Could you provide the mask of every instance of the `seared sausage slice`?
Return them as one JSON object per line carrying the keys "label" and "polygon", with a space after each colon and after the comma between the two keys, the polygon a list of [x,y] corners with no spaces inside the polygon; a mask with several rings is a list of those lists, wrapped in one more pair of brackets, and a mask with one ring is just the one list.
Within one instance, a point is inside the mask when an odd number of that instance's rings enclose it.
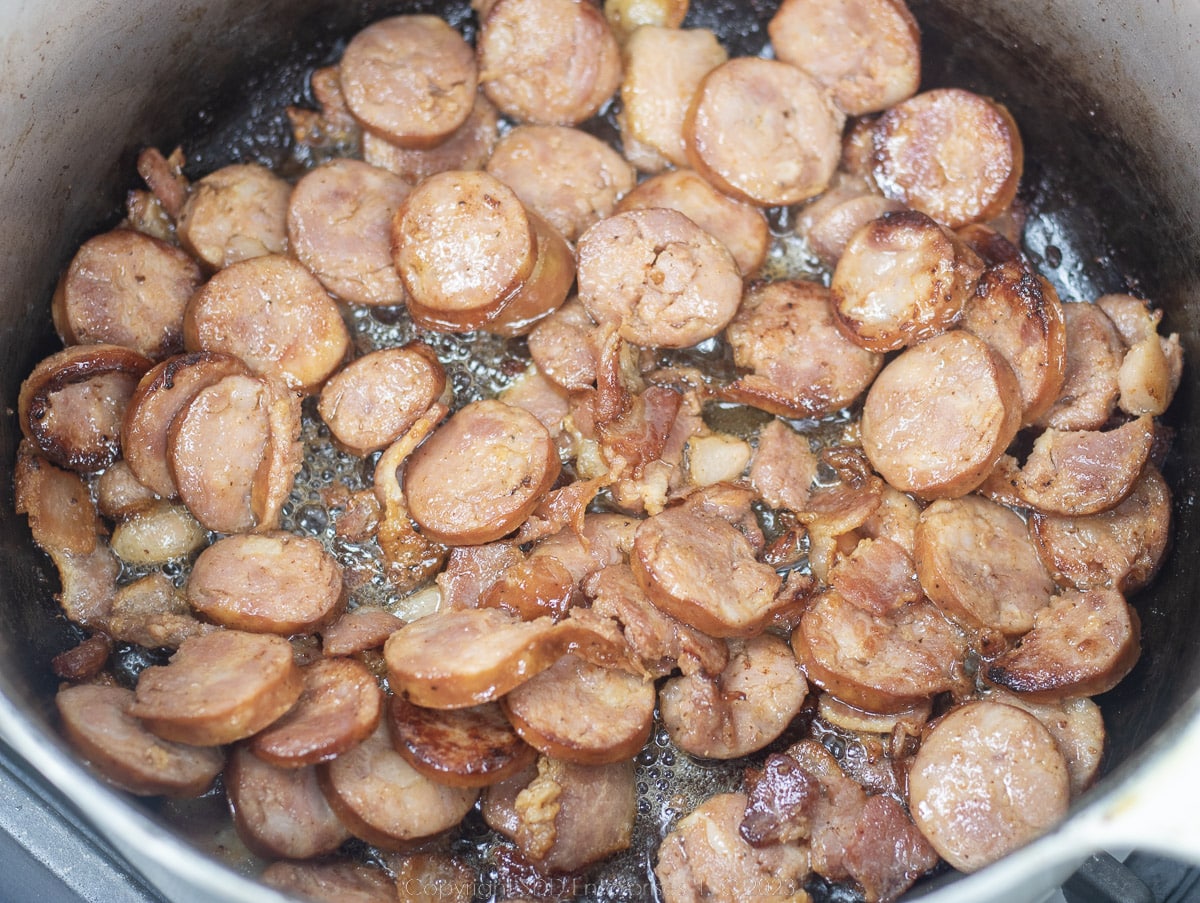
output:
{"label": "seared sausage slice", "polygon": [[685,119],[697,89],[704,76],[729,58],[712,31],[704,28],[686,29],[650,25],[636,29],[623,47],[624,74],[620,89],[621,109],[617,115],[623,148],[627,159],[643,172],[659,172],[670,165],[681,167],[689,165],[683,132]]}
{"label": "seared sausage slice", "polygon": [[381,716],[382,694],[374,677],[364,664],[353,658],[321,658],[303,667],[304,688],[296,705],[281,718],[253,738],[249,745],[258,758],[283,768],[296,768],[329,760],[358,744],[374,731]]}
{"label": "seared sausage slice", "polygon": [[349,861],[331,862],[302,862],[280,861],[268,865],[260,877],[265,884],[283,891],[317,903],[395,903],[396,889],[393,880],[383,869]]}
{"label": "seared sausage slice", "polygon": [[565,239],[573,242],[594,223],[611,214],[617,201],[635,186],[637,172],[619,153],[591,134],[570,127],[525,125],[517,127],[500,139],[487,163],[486,171],[511,187],[525,206],[543,216]]}
{"label": "seared sausage slice", "polygon": [[248,369],[238,358],[222,353],[199,351],[175,356],[157,364],[142,377],[127,407],[121,430],[122,455],[140,483],[163,498],[174,498],[179,495],[168,456],[168,440],[169,430],[177,415],[187,407],[200,391],[231,375],[249,373]]}
{"label": "seared sausage slice", "polygon": [[906,210],[886,214],[862,227],[849,240],[837,264],[830,286],[837,320],[852,340],[871,351],[884,352],[918,343],[950,329],[961,319],[964,305],[975,290],[977,280],[984,268],[981,260],[963,241],[923,213]]}
{"label": "seared sausage slice", "polygon": [[981,489],[999,500],[1031,508],[1042,513],[1077,517],[1096,514],[1113,508],[1129,495],[1148,462],[1155,431],[1152,417],[1144,416],[1108,432],[1046,430],[1036,441],[1024,465],[1019,467],[1006,455]]}
{"label": "seared sausage slice", "polygon": [[763,903],[779,903],[795,900],[810,872],[809,857],[805,848],[798,844],[774,843],[762,846],[751,846],[739,831],[749,801],[744,793],[723,793],[710,798],[677,823],[660,845],[655,870],[665,903],[683,903],[703,899],[730,901],[745,899],[746,888],[754,888],[754,899]]}
{"label": "seared sausage slice", "polygon": [[861,423],[863,448],[873,467],[895,488],[929,498],[962,496],[983,482],[1016,434],[1022,413],[1018,386],[1009,366],[980,339],[963,331],[950,331],[906,350],[884,368],[866,395]]}
{"label": "seared sausage slice", "polygon": [[761,209],[721,194],[692,169],[678,169],[661,173],[642,182],[617,203],[616,212],[657,207],[674,209],[682,213],[715,238],[730,251],[744,279],[753,277],[764,262],[770,242],[770,235],[765,215]]}
{"label": "seared sausage slice", "polygon": [[321,630],[323,655],[332,657],[349,655],[381,647],[388,637],[405,623],[402,619],[388,611],[373,606],[361,605],[344,613],[330,625]]}
{"label": "seared sausage slice", "polygon": [[229,765],[224,774],[224,785],[238,835],[255,854],[266,858],[307,859],[334,852],[351,836],[330,807],[321,789],[315,767],[280,767],[262,760],[246,744],[240,744],[231,751]]}
{"label": "seared sausage slice", "polygon": [[884,362],[882,356],[847,339],[836,323],[827,288],[816,282],[777,281],[750,288],[737,315],[726,330],[736,366],[749,372],[721,391],[723,395],[786,417],[823,417],[851,404],[871,383]]}
{"label": "seared sausage slice", "polygon": [[578,246],[578,297],[594,320],[602,324],[617,324],[620,336],[634,345],[685,348],[717,335],[732,319],[742,298],[742,278],[729,250],[679,211],[655,208],[619,213],[593,226],[580,239]]}
{"label": "seared sausage slice", "polygon": [[393,261],[407,289],[409,311],[419,325],[440,331],[463,332],[480,328],[508,335],[525,332],[565,300],[574,270],[572,254],[562,237],[538,215],[526,209],[512,189],[487,172],[449,171],[429,177],[410,194],[393,219],[391,242]]}
{"label": "seared sausage slice", "polygon": [[1041,559],[1058,581],[1077,589],[1086,589],[1110,586],[1128,595],[1147,585],[1161,565],[1170,538],[1171,496],[1169,488],[1153,463],[1148,462],[1131,493],[1113,509],[1090,516],[1070,517],[1034,513],[1030,519],[1031,532]]}
{"label": "seared sausage slice", "polygon": [[654,717],[655,689],[652,682],[627,672],[591,664],[573,655],[566,655],[549,668],[513,689],[501,699],[501,705],[519,735],[539,752],[565,761],[596,765],[628,759],[641,749],[648,738]]}
{"label": "seared sausage slice", "polygon": [[392,173],[357,160],[339,157],[309,171],[297,182],[291,194],[287,223],[290,250],[321,282],[330,293],[346,302],[373,305],[395,305],[404,302],[404,287],[393,266],[390,249],[391,222],[398,208],[411,189],[408,183]]}
{"label": "seared sausage slice", "polygon": [[51,305],[55,326],[66,345],[108,343],[130,348],[155,361],[183,350],[182,323],[185,305],[204,278],[198,264],[181,249],[155,238],[127,229],[119,229],[91,238],[79,248],[57,288]]}
{"label": "seared sausage slice", "polygon": [[294,660],[291,645],[281,637],[230,630],[221,630],[185,639],[166,666],[153,666],[143,670],[138,680],[135,703],[129,711],[155,733],[167,739],[203,746],[221,745],[251,736],[283,715],[298,700],[303,688],[303,675]]}
{"label": "seared sausage slice", "polygon": [[1023,424],[1030,424],[1040,419],[1059,396],[1067,370],[1067,338],[1064,310],[1053,287],[1022,261],[1014,260],[988,266],[980,279],[975,293],[966,303],[962,326],[981,338],[1003,357],[1013,370],[1019,385],[1024,409]]}
{"label": "seared sausage slice", "polygon": [[1113,688],[1132,669],[1140,654],[1140,623],[1136,613],[1120,593],[1111,588],[1084,591],[1068,590],[1035,615],[1033,629],[1024,635],[1017,646],[996,658],[987,669],[988,679],[1035,701],[1059,701],[1075,697],[1097,695]]}
{"label": "seared sausage slice", "polygon": [[205,793],[225,765],[224,750],[188,745],[160,739],[127,711],[134,702],[134,692],[120,687],[95,684],[84,684],[62,688],[56,695],[55,701],[66,738],[85,760],[116,786],[138,795],[165,795],[175,797],[196,797]]}
{"label": "seared sausage slice", "polygon": [[416,185],[431,175],[452,170],[483,170],[498,139],[498,112],[482,93],[477,91],[471,111],[466,120],[452,135],[434,147],[422,149],[404,148],[391,143],[371,132],[366,132],[362,137],[363,159],[367,164],[393,172],[411,185]]}
{"label": "seared sausage slice", "polygon": [[317,410],[340,447],[354,455],[365,456],[386,447],[406,433],[414,424],[446,390],[445,370],[433,350],[426,345],[414,342],[399,348],[386,348],[371,352],[353,361],[330,378],[322,388]]}
{"label": "seared sausage slice", "polygon": [[496,702],[455,709],[433,709],[415,705],[399,695],[391,697],[389,712],[391,736],[396,748],[417,771],[442,784],[465,787],[481,787],[502,782],[533,763],[537,752],[519,736]]}
{"label": "seared sausage slice", "polygon": [[382,723],[365,741],[318,768],[322,788],[332,808],[354,836],[385,849],[401,849],[409,841],[434,835],[457,825],[475,804],[478,792],[475,788],[452,787],[439,783],[415,771],[393,745],[386,724]]}
{"label": "seared sausage slice", "polygon": [[785,0],[767,26],[776,58],[805,70],[830,92],[841,110],[853,117],[884,110],[916,93],[920,79],[920,35],[917,22],[902,0]]}
{"label": "seared sausage slice", "polygon": [[288,635],[311,632],[336,617],[346,600],[341,564],[314,538],[278,531],[260,534],[242,534],[225,537],[207,547],[196,560],[188,581],[186,598],[194,609],[219,624],[241,630]]}
{"label": "seared sausage slice", "polygon": [[1056,587],[1038,556],[1023,519],[1009,509],[979,496],[972,495],[952,500],[938,500],[923,511],[916,532],[916,565],[922,588],[947,615],[968,630],[997,630],[1008,636],[1023,634],[1032,627],[1035,614],[1049,603]]}
{"label": "seared sausage slice", "polygon": [[496,540],[513,531],[528,517],[557,478],[560,470],[559,455],[545,427],[530,412],[493,400],[483,400],[460,409],[410,456],[403,480],[410,514],[428,537],[452,545],[476,545]]}
{"label": "seared sausage slice", "polygon": [[620,49],[604,16],[594,4],[565,0],[497,0],[483,18],[476,45],[480,73],[479,80],[486,95],[500,110],[519,121],[547,125],[576,125],[591,117],[612,97],[621,81]]}
{"label": "seared sausage slice", "polygon": [[784,640],[771,634],[762,634],[747,640],[729,640],[730,658],[724,670],[714,677],[695,674],[672,678],[662,688],[659,697],[662,721],[676,746],[691,755],[722,759],[737,758],[759,750],[779,737],[799,712],[807,695],[807,683],[790,648]]}
{"label": "seared sausage slice", "polygon": [[921,597],[922,591],[913,559],[909,552],[892,540],[882,537],[860,539],[849,554],[837,560],[829,570],[827,580],[829,586],[850,603],[871,613],[883,616]]}
{"label": "seared sausage slice", "polygon": [[942,692],[961,686],[964,679],[962,662],[968,646],[963,635],[929,601],[919,600],[882,617],[871,614],[850,604],[834,591],[826,591],[811,601],[792,637],[792,648],[810,680],[842,701],[870,712],[885,713],[904,710]]}
{"label": "seared sausage slice", "polygon": [[[187,407],[173,421],[167,435],[168,458],[180,498],[199,521],[211,530],[224,533],[277,528],[281,511],[300,466],[300,408],[298,397],[269,380],[234,374],[200,390]],[[237,457],[227,454],[230,447],[240,449]]]}
{"label": "seared sausage slice", "polygon": [[431,15],[405,15],[381,19],[358,32],[347,45],[340,64],[341,87],[350,111],[367,129],[402,147],[427,148],[439,144],[464,123],[472,108],[477,82],[477,69],[472,50],[459,33],[439,17]]}
{"label": "seared sausage slice", "polygon": [[102,528],[96,504],[92,500],[88,486],[78,474],[55,466],[37,451],[34,443],[26,439],[20,443],[14,468],[14,508],[17,514],[27,514],[29,528],[35,542],[43,549],[82,555],[90,554],[102,544],[97,541]]}
{"label": "seared sausage slice", "polygon": [[722,192],[763,207],[796,204],[822,192],[830,182],[840,157],[843,116],[825,90],[803,71],[779,61],[750,57],[733,58],[710,72],[701,83],[683,126],[688,158],[690,165]]}
{"label": "seared sausage slice", "polygon": [[287,248],[286,221],[291,185],[262,165],[250,163],[230,165],[212,172],[193,184],[187,200],[177,220],[177,235],[183,247],[210,270],[220,270],[236,262],[266,255],[284,253]]}
{"label": "seared sausage slice", "polygon": [[34,442],[45,457],[58,466],[82,473],[102,471],[120,457],[120,427],[138,381],[151,368],[151,361],[136,351],[112,344],[72,345],[42,360],[21,384],[18,400],[18,418],[24,436]]}
{"label": "seared sausage slice", "polygon": [[1070,785],[1065,761],[1050,733],[1033,715],[1012,706],[989,702],[973,702],[950,711],[926,737],[913,762],[909,775],[909,802],[914,821],[939,854],[959,871],[973,872],[1049,830],[1066,815]]}
{"label": "seared sausage slice", "polygon": [[527,339],[530,355],[542,375],[568,391],[590,388],[596,381],[598,351],[594,337],[596,326],[581,303],[575,298],[571,298],[534,328]]}
{"label": "seared sausage slice", "polygon": [[1120,392],[1118,376],[1125,354],[1125,344],[1113,323],[1098,305],[1084,303],[1069,303],[1062,306],[1065,325],[1065,369],[1060,391],[1053,402],[1038,421],[1039,425],[1061,430],[1093,430],[1102,428],[1116,409]]}
{"label": "seared sausage slice", "polygon": [[185,312],[184,327],[185,344],[190,351],[203,350],[225,352],[241,359],[257,374],[279,379],[290,388],[305,393],[314,392],[342,363],[350,348],[349,333],[337,306],[318,280],[296,260],[278,255],[267,255],[231,265],[214,276],[193,296]]}
{"label": "seared sausage slice", "polygon": [[657,607],[690,625],[717,637],[748,636],[759,632],[775,612],[781,580],[772,567],[757,561],[751,544],[737,528],[719,516],[681,506],[667,509],[642,522],[636,533],[631,561],[636,579]]}
{"label": "seared sausage slice", "polygon": [[1005,107],[977,94],[958,88],[943,88],[920,93],[891,107],[875,124],[875,178],[883,192],[951,228],[994,219],[1013,202],[1023,169],[1024,157],[1023,145],[1015,123]]}
{"label": "seared sausage slice", "polygon": [[551,618],[523,622],[498,609],[470,609],[459,611],[441,611],[405,625],[387,640],[384,651],[391,687],[415,704],[433,708],[457,708],[475,705],[495,699],[554,663],[565,650]]}

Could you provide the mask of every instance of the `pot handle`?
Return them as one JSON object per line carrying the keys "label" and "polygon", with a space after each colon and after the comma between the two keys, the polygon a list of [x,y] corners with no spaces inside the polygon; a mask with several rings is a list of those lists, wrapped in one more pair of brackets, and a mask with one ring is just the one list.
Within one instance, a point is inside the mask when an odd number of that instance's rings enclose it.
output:
{"label": "pot handle", "polygon": [[1132,849],[1164,855],[1200,865],[1200,699],[1193,698],[1183,712],[1155,738],[1147,755],[1139,761],[1128,777],[1094,803],[1082,809],[1068,821],[1066,830],[1080,847],[1088,851]]}

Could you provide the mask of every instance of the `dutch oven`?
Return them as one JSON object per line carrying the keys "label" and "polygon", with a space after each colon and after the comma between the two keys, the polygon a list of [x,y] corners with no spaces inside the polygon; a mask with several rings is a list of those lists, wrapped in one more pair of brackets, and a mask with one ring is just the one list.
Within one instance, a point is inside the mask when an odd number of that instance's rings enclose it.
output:
{"label": "dutch oven", "polygon": [[[1143,656],[1127,680],[1100,700],[1110,735],[1105,774],[1058,830],[975,874],[911,891],[933,901],[1036,900],[1095,850],[1138,847],[1200,862],[1200,520],[1195,496],[1200,483],[1200,147],[1200,4],[1190,0],[909,0],[923,30],[925,88],[953,83],[995,97],[1008,106],[1022,129],[1028,162],[1021,195],[1033,211],[1025,231],[1025,248],[1066,300],[1087,300],[1105,292],[1126,291],[1151,299],[1166,311],[1163,332],[1179,332],[1189,366],[1167,422],[1178,433],[1164,471],[1175,493],[1174,549],[1155,583],[1135,599],[1143,627]],[[115,224],[140,147],[186,145],[194,176],[239,158],[261,156],[287,129],[283,118],[247,130],[264,104],[302,103],[307,68],[336,58],[342,41],[373,19],[404,11],[438,11],[469,19],[463,3],[291,0],[83,0],[60,4],[0,0],[0,381],[7,409],[0,430],[0,734],[37,778],[55,785],[93,827],[171,900],[279,900],[206,852],[158,809],[116,794],[90,777],[54,732],[52,657],[78,640],[52,600],[58,577],[13,510],[11,471],[20,434],[14,413],[20,380],[56,347],[48,304],[56,278],[83,239]],[[775,4],[766,0],[693,0],[688,24],[711,26],[735,53],[757,53]]]}

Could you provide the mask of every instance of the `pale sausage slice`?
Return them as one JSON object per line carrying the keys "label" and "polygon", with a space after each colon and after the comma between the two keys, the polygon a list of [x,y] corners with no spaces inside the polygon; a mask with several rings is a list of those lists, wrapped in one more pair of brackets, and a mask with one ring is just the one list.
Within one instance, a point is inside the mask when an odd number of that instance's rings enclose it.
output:
{"label": "pale sausage slice", "polygon": [[740,829],[748,801],[745,793],[723,793],[710,798],[678,822],[660,845],[654,872],[660,884],[664,903],[683,903],[704,899],[732,901],[745,899],[746,888],[754,888],[754,899],[763,903],[783,903],[797,899],[810,872],[808,851],[799,844],[774,843],[756,847],[745,840]]}
{"label": "pale sausage slice", "polygon": [[442,611],[411,622],[393,634],[383,647],[392,689],[418,705],[434,708],[456,708],[470,706],[496,699],[540,671],[552,665],[565,650],[553,623],[549,617],[523,623],[499,609],[469,609],[458,611]]}
{"label": "pale sausage slice", "polygon": [[159,363],[142,377],[127,407],[121,430],[121,440],[123,457],[140,483],[163,498],[174,498],[179,495],[168,456],[168,440],[169,430],[177,415],[189,405],[199,392],[228,376],[250,372],[237,357],[214,352],[198,351],[175,356]]}
{"label": "pale sausage slice", "polygon": [[365,128],[402,147],[427,148],[439,144],[463,124],[472,109],[477,83],[477,70],[472,50],[459,33],[439,17],[430,15],[406,15],[381,19],[356,34],[347,45],[340,64],[341,86],[349,109]]}
{"label": "pale sausage slice", "polygon": [[617,201],[635,186],[636,174],[632,166],[607,144],[589,133],[571,127],[526,125],[516,127],[500,139],[487,163],[486,170],[511,188],[526,207],[540,214],[566,239],[573,242],[594,223],[611,214]]}
{"label": "pale sausage slice", "polygon": [[822,192],[830,182],[840,157],[843,116],[825,90],[803,71],[779,61],[750,57],[733,58],[710,72],[701,82],[683,127],[690,165],[722,192],[760,206],[778,206],[799,203]]}
{"label": "pale sausage slice", "polygon": [[560,474],[559,455],[545,427],[530,412],[493,400],[483,400],[462,408],[411,455],[403,480],[411,515],[429,538],[452,545],[476,545],[496,540],[513,531],[529,516]]}
{"label": "pale sausage slice", "polygon": [[393,261],[408,291],[408,310],[419,325],[435,330],[459,332],[481,329],[508,335],[526,332],[565,300],[574,272],[573,256],[562,237],[538,215],[526,209],[512,189],[486,172],[449,171],[429,177],[410,194],[393,219],[391,242]]}
{"label": "pale sausage slice", "polygon": [[108,343],[128,347],[156,361],[183,350],[182,325],[184,307],[203,279],[199,265],[180,248],[130,229],[119,229],[91,238],[79,248],[57,288],[51,305],[55,326],[65,344],[87,344]]}
{"label": "pale sausage slice", "polygon": [[[187,407],[173,421],[167,435],[168,460],[180,498],[197,519],[211,530],[224,533],[277,528],[281,511],[300,466],[300,407],[298,397],[270,381],[236,373],[200,390]],[[227,454],[231,446],[240,450],[237,456]]]}
{"label": "pale sausage slice", "polygon": [[1113,688],[1132,669],[1140,654],[1140,622],[1135,611],[1115,589],[1097,589],[1084,591],[1068,590],[1035,616],[1033,629],[1025,635],[1017,646],[995,659],[987,669],[987,679],[1036,701],[1059,701],[1075,697],[1097,695]]}
{"label": "pale sausage slice", "polygon": [[195,610],[219,624],[241,630],[288,635],[312,632],[337,616],[346,600],[341,564],[315,538],[278,531],[260,534],[240,534],[223,538],[204,549],[195,561],[187,586],[187,600]]}
{"label": "pale sausage slice", "polygon": [[775,611],[781,580],[772,567],[756,561],[751,544],[737,528],[717,515],[677,505],[643,521],[637,531],[630,559],[636,579],[656,606],[680,620],[716,637],[749,636],[759,632]]}
{"label": "pale sausage slice", "polygon": [[231,751],[229,765],[224,774],[224,784],[238,835],[254,853],[265,858],[307,859],[335,852],[351,836],[330,807],[321,789],[315,767],[283,768],[260,759],[245,744],[240,744]]}
{"label": "pale sausage slice", "polygon": [[956,325],[983,269],[982,261],[962,240],[924,214],[910,210],[888,213],[860,228],[847,243],[834,272],[830,287],[837,320],[852,340],[871,351],[884,352],[908,346],[944,332]]}
{"label": "pale sausage slice", "polygon": [[1008,636],[1025,633],[1032,627],[1036,613],[1050,603],[1055,587],[1030,538],[1025,522],[1013,511],[979,496],[972,495],[952,500],[937,500],[922,512],[916,532],[916,565],[921,584],[928,596],[951,618],[969,630],[997,630]]}
{"label": "pale sausage slice", "polygon": [[1169,542],[1171,518],[1171,492],[1154,464],[1148,462],[1131,493],[1113,509],[1090,516],[1070,517],[1034,513],[1030,519],[1031,533],[1042,561],[1058,580],[1078,590],[1111,586],[1129,595],[1149,583],[1161,565]]}
{"label": "pale sausage slice", "polygon": [[329,762],[318,766],[321,785],[332,808],[354,836],[385,849],[401,849],[409,841],[435,835],[456,826],[475,805],[478,789],[443,785],[417,772],[393,746],[386,724],[382,723],[365,741]]}
{"label": "pale sausage slice", "polygon": [[290,250],[321,282],[330,293],[346,302],[373,305],[395,305],[404,302],[404,287],[393,266],[390,251],[391,222],[398,208],[411,189],[408,183],[392,173],[357,160],[339,157],[309,171],[297,182],[291,194],[287,222]]}
{"label": "pale sausage slice", "polygon": [[395,903],[396,889],[393,880],[383,869],[349,861],[331,862],[303,862],[279,861],[271,864],[263,871],[261,879],[267,885],[302,898],[320,903]]}
{"label": "pale sausage slice", "polygon": [[290,184],[259,163],[232,164],[212,172],[193,184],[189,195],[177,220],[177,235],[183,247],[211,270],[220,270],[236,262],[271,254],[283,254],[287,249],[286,217],[291,190]]}
{"label": "pale sausage slice", "polygon": [[603,14],[594,4],[565,0],[497,0],[484,17],[476,43],[480,83],[487,97],[503,112],[522,122],[551,125],[576,125],[593,116],[612,97],[621,81],[620,49]]}
{"label": "pale sausage slice", "polygon": [[498,139],[498,112],[482,93],[477,91],[472,109],[465,122],[449,137],[435,147],[422,149],[404,148],[390,142],[369,131],[362,135],[363,160],[368,164],[395,173],[411,185],[416,185],[431,175],[452,170],[483,170]]}
{"label": "pale sausage slice", "polygon": [[1005,107],[984,97],[959,88],[941,88],[918,94],[893,106],[875,124],[875,179],[884,193],[952,228],[995,218],[1013,202],[1023,169],[1024,157],[1023,145],[1015,123]]}
{"label": "pale sausage slice", "polygon": [[866,390],[882,366],[883,357],[847,339],[836,324],[828,290],[818,282],[778,281],[751,288],[746,294],[742,306],[726,331],[736,365],[748,372],[721,391],[724,396],[787,417],[823,417],[851,404]]}
{"label": "pale sausage slice", "polygon": [[707,73],[728,60],[728,54],[711,31],[703,28],[685,29],[649,25],[633,31],[623,48],[624,74],[620,89],[621,108],[617,116],[625,157],[641,171],[658,172],[671,165],[681,167],[689,165],[683,132],[685,119],[699,84]]}
{"label": "pale sausage slice", "polygon": [[768,31],[776,58],[805,70],[830,91],[839,107],[848,115],[855,116],[884,110],[916,93],[920,79],[920,35],[917,22],[902,0],[785,0],[769,23]]}
{"label": "pale sausage slice", "polygon": [[321,389],[317,411],[340,447],[354,455],[363,456],[383,449],[404,435],[446,390],[446,376],[444,368],[430,346],[415,342],[399,348],[383,348],[356,359],[332,376]]}
{"label": "pale sausage slice", "polygon": [[216,748],[192,746],[165,740],[155,735],[127,712],[134,701],[134,693],[121,687],[96,684],[86,684],[62,688],[54,699],[66,738],[84,759],[115,785],[137,795],[165,795],[175,797],[197,797],[206,792],[225,765],[225,752]]}
{"label": "pale sausage slice", "polygon": [[659,700],[662,721],[676,746],[691,755],[722,759],[738,758],[761,749],[779,737],[799,712],[807,696],[808,687],[803,673],[786,641],[772,634],[763,634],[746,640],[729,640],[730,654],[727,666],[716,677],[694,674],[673,678],[660,689]]}
{"label": "pale sausage slice", "polygon": [[150,359],[130,349],[110,344],[70,346],[41,360],[21,385],[18,398],[18,417],[23,436],[35,443],[44,456],[58,466],[81,473],[91,473],[104,470],[120,456],[120,430],[126,411],[139,380],[152,366]]}
{"label": "pale sausage slice", "polygon": [[251,736],[283,715],[298,700],[303,688],[303,675],[294,660],[291,644],[281,637],[230,630],[221,630],[185,639],[166,666],[153,666],[143,670],[138,680],[135,703],[129,711],[155,733],[167,739],[204,746],[221,745]]}
{"label": "pale sausage slice", "polygon": [[578,246],[578,297],[593,319],[602,324],[617,324],[620,336],[635,345],[680,348],[689,347],[718,334],[736,314],[742,295],[742,277],[729,251],[714,238],[677,210],[653,208],[619,213],[595,225],[581,237]]}
{"label": "pale sausage slice", "polygon": [[1060,391],[1053,402],[1038,421],[1039,425],[1061,430],[1093,430],[1102,428],[1116,409],[1120,392],[1119,373],[1125,354],[1125,345],[1119,332],[1104,311],[1097,305],[1085,303],[1069,303],[1062,306],[1065,328],[1065,369]]}
{"label": "pale sausage slice", "polygon": [[324,655],[332,657],[349,655],[381,647],[388,637],[405,623],[402,619],[382,608],[366,605],[361,605],[344,613],[330,625],[321,630],[322,650]]}
{"label": "pale sausage slice", "polygon": [[884,368],[866,395],[861,422],[863,448],[872,465],[895,488],[927,498],[954,497],[964,495],[984,481],[1016,434],[1022,414],[1019,388],[1010,367],[980,339],[964,331],[951,331],[908,349]]}
{"label": "pale sausage slice", "polygon": [[624,671],[593,665],[574,655],[565,655],[553,665],[512,690],[502,698],[501,705],[519,735],[541,753],[566,761],[596,765],[628,759],[642,748],[649,736],[654,717],[655,689],[652,682]]}
{"label": "pale sausage slice", "polygon": [[862,228],[885,214],[905,209],[901,203],[870,191],[843,178],[823,194],[802,208],[796,220],[796,233],[806,239],[809,248],[830,270],[835,268],[851,238]]}
{"label": "pale sausage slice", "polygon": [[991,702],[973,702],[951,711],[926,737],[909,772],[909,802],[914,821],[942,858],[961,871],[972,872],[998,859],[1055,826],[1066,814],[1069,797],[1069,780],[1065,761],[1052,736],[1034,716],[1016,707]]}
{"label": "pale sausage slice", "polygon": [[902,607],[886,616],[872,615],[841,598],[835,591],[826,591],[811,601],[792,637],[792,648],[810,680],[842,701],[870,712],[883,713],[906,710],[941,692],[963,685],[963,658],[968,648],[964,636],[950,624],[930,601],[921,600]]}
{"label": "pale sausage slice", "polygon": [[1019,384],[1024,409],[1023,424],[1030,424],[1040,419],[1059,396],[1067,370],[1067,335],[1063,308],[1053,287],[1022,261],[1016,260],[990,265],[980,279],[975,293],[966,304],[962,326],[981,338],[1003,357],[1013,370]]}
{"label": "pale sausage slice", "polygon": [[598,364],[598,350],[595,337],[596,326],[581,303],[575,298],[571,298],[533,329],[528,338],[528,346],[531,357],[542,375],[568,391],[590,388],[595,384]]}
{"label": "pale sausage slice", "polygon": [[313,392],[341,365],[350,348],[349,333],[338,308],[318,280],[294,259],[271,254],[234,264],[219,272],[192,297],[184,316],[184,338],[188,350],[220,351],[240,358],[254,373],[278,379],[290,388],[305,393]]}
{"label": "pale sausage slice", "polygon": [[661,173],[642,182],[617,203],[616,212],[655,207],[671,208],[682,213],[715,238],[731,252],[744,279],[753,277],[765,261],[771,238],[765,215],[760,208],[721,194],[692,169],[677,169]]}
{"label": "pale sausage slice", "polygon": [[415,705],[399,694],[390,699],[389,724],[394,745],[414,769],[432,779],[451,786],[482,787],[503,781],[532,764],[537,752],[519,736],[496,702],[455,709],[433,709]]}
{"label": "pale sausage slice", "polygon": [[296,768],[329,760],[358,744],[374,731],[380,719],[383,699],[377,681],[365,665],[356,659],[342,658],[321,658],[303,667],[304,689],[295,706],[276,722],[256,735],[250,742],[250,747],[258,758],[283,768]]}

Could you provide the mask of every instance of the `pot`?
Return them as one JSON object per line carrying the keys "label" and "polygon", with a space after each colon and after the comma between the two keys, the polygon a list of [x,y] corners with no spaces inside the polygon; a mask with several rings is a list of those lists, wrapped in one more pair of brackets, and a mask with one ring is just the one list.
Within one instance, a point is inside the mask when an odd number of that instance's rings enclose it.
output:
{"label": "pot", "polygon": [[[1105,775],[1057,830],[978,873],[912,892],[929,901],[1036,899],[1096,850],[1136,847],[1200,861],[1200,617],[1193,616],[1200,566],[1200,387],[1193,364],[1200,359],[1200,124],[1200,4],[1093,0],[909,1],[924,30],[925,87],[955,83],[996,97],[1008,105],[1022,129],[1029,161],[1022,193],[1035,207],[1025,234],[1027,248],[1065,299],[1089,299],[1107,291],[1131,291],[1157,301],[1167,311],[1163,330],[1179,332],[1190,366],[1167,421],[1178,433],[1165,473],[1175,492],[1175,548],[1154,585],[1135,599],[1143,627],[1143,657],[1131,675],[1101,702],[1111,738]],[[20,382],[37,361],[56,348],[47,305],[56,278],[82,240],[115,222],[139,147],[185,145],[197,173],[264,152],[277,135],[225,129],[256,98],[273,97],[277,108],[302,99],[287,93],[308,65],[336,56],[337,42],[373,19],[404,9],[452,7],[465,16],[465,4],[246,0],[105,0],[54,5],[0,0],[0,161],[0,309],[0,380],[10,415],[0,420],[0,568],[5,576],[0,614],[0,736],[39,778],[58,788],[89,823],[171,900],[282,900],[186,841],[152,805],[131,802],[91,778],[54,732],[52,657],[78,639],[52,601],[57,577],[13,509],[11,473],[19,432],[13,411]],[[694,22],[715,28],[736,53],[757,53],[774,5],[763,0],[692,0]]]}

